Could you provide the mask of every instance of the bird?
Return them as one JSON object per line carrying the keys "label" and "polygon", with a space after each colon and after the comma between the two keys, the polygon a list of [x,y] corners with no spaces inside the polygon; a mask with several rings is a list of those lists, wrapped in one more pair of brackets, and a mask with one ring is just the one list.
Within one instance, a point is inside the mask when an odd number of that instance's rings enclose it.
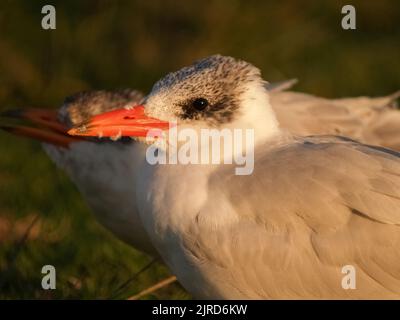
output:
{"label": "bird", "polygon": [[[2,117],[6,119],[21,119],[28,120],[37,126],[35,127],[17,124],[3,124],[1,128],[11,133],[29,137],[42,141],[42,145],[45,152],[60,169],[64,170],[75,184],[90,207],[97,221],[121,240],[138,250],[150,255],[157,255],[142,225],[134,204],[128,195],[134,190],[134,186],[130,185],[130,177],[133,173],[134,164],[126,161],[128,154],[141,146],[130,139],[121,139],[113,143],[108,139],[95,138],[91,139],[73,138],[67,134],[68,129],[86,120],[91,116],[110,110],[127,106],[133,106],[139,103],[144,96],[140,91],[132,89],[122,89],[113,91],[101,90],[83,91],[67,97],[59,110],[41,109],[30,108],[26,109],[16,109],[3,112]],[[122,202],[128,206],[121,206]]]}
{"label": "bird", "polygon": [[[269,100],[269,95],[259,69],[246,61],[225,56],[213,55],[167,75],[156,83],[141,105],[130,109],[119,109],[96,116],[69,131],[71,136],[137,136],[139,143],[147,146],[145,158],[139,166],[134,180],[137,188],[131,196],[136,198],[140,216],[152,242],[164,261],[181,283],[195,298],[206,299],[400,299],[400,153],[391,149],[361,143],[347,137],[330,135],[299,136],[291,134],[280,126]],[[236,174],[234,163],[201,164],[185,163],[149,163],[147,156],[150,149],[162,153],[173,153],[178,151],[169,148],[169,132],[173,129],[179,133],[189,129],[201,136],[202,130],[253,130],[254,170],[248,175]],[[355,270],[356,288],[343,287],[343,269],[351,265]],[[241,153],[248,150],[242,145],[236,146],[228,152]],[[220,154],[221,161],[230,154]],[[203,141],[198,142],[200,149],[204,148]]]}
{"label": "bird", "polygon": [[[389,95],[381,97],[369,97],[365,96],[334,99],[329,99],[312,95],[307,93],[283,90],[286,86],[282,87],[277,86],[278,92],[271,88],[270,95],[270,103],[282,128],[287,128],[291,132],[298,135],[328,134],[343,135],[364,143],[383,146],[391,149],[400,150],[400,137],[398,128],[400,123],[400,112],[398,108],[397,100],[400,96],[400,90]],[[286,81],[281,84],[292,85],[294,81]]]}
{"label": "bird", "polygon": [[[88,139],[72,137],[66,133],[69,129],[82,123],[92,116],[123,107],[129,107],[139,103],[145,95],[136,89],[124,89],[115,91],[97,90],[79,92],[67,97],[59,110],[30,108],[8,110],[2,114],[3,118],[15,118],[28,120],[41,127],[31,127],[13,124],[1,125],[0,128],[14,134],[29,137],[43,142],[43,148],[47,154],[60,169],[64,170],[79,189],[98,221],[118,238],[138,250],[154,256],[158,256],[143,227],[132,199],[125,196],[130,188],[134,190],[130,182],[137,163],[126,164],[126,153],[136,152],[143,147],[134,141],[125,139],[114,144],[102,138]],[[280,124],[294,134],[304,135],[319,134],[341,134],[365,142],[400,149],[400,141],[396,130],[400,124],[400,113],[396,108],[395,101],[400,96],[400,92],[383,97],[371,98],[365,97],[329,99],[289,90],[298,80],[292,79],[279,82],[265,83],[265,88],[269,91],[271,103]]]}

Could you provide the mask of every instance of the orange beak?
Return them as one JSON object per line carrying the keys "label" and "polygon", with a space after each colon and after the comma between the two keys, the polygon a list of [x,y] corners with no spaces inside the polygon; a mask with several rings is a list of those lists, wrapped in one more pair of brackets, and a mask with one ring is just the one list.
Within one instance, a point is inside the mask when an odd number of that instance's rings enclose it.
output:
{"label": "orange beak", "polygon": [[67,134],[68,129],[57,120],[57,111],[55,110],[37,109],[31,108],[29,109],[22,109],[10,110],[2,113],[1,117],[9,120],[13,119],[29,121],[35,127],[11,123],[3,125],[0,125],[0,129],[2,129],[13,134],[30,138],[66,148],[73,142],[82,141],[82,139],[72,137]]}
{"label": "orange beak", "polygon": [[144,106],[140,105],[129,109],[119,109],[108,112],[92,117],[90,121],[76,128],[71,129],[68,133],[74,136],[84,136],[107,137],[122,137],[126,136],[131,137],[146,137],[151,130],[154,137],[154,132],[159,132],[161,136],[161,131],[169,129],[170,124],[169,122],[146,116],[144,110]]}

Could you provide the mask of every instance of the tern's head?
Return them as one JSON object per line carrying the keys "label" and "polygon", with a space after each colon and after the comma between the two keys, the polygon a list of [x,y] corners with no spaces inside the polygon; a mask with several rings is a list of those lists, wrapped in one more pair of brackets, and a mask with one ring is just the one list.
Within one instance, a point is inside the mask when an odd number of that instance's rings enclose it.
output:
{"label": "tern's head", "polygon": [[[142,94],[134,90],[127,89],[116,91],[91,91],[83,92],[67,97],[62,106],[58,111],[54,109],[19,109],[6,111],[1,116],[30,122],[30,126],[10,123],[10,125],[0,127],[14,134],[29,137],[52,145],[56,147],[69,148],[72,143],[78,142],[83,140],[83,138],[73,137],[67,134],[68,130],[88,120],[92,117],[105,112],[125,107],[128,105],[132,107],[139,104],[143,98]],[[91,141],[101,141],[97,140],[91,139]]]}
{"label": "tern's head", "polygon": [[181,121],[191,122],[201,120],[216,125],[226,124],[237,119],[251,101],[247,100],[258,98],[247,95],[249,90],[261,91],[262,96],[266,94],[264,87],[265,81],[261,78],[260,70],[247,62],[229,57],[215,55],[199,61],[190,66],[183,68],[176,72],[171,73],[157,82],[146,100],[146,114],[152,117],[167,120],[177,119]]}
{"label": "tern's head", "polygon": [[84,135],[96,135],[100,132],[105,136],[145,136],[150,129],[167,129],[167,123],[176,120],[179,126],[200,128],[254,128],[260,136],[268,136],[276,132],[278,128],[275,116],[269,104],[268,93],[265,87],[266,82],[262,78],[259,69],[247,62],[229,57],[215,55],[196,62],[192,65],[167,75],[156,83],[149,94],[145,99],[143,106],[129,110],[123,110],[107,113],[93,119],[86,126],[73,130],[71,134]]}
{"label": "tern's head", "polygon": [[98,90],[80,92],[76,94],[67,97],[59,111],[58,116],[59,121],[69,128],[71,128],[87,121],[92,117],[109,111],[130,106],[134,106],[140,103],[144,96],[139,91],[128,89],[123,89],[114,91]]}

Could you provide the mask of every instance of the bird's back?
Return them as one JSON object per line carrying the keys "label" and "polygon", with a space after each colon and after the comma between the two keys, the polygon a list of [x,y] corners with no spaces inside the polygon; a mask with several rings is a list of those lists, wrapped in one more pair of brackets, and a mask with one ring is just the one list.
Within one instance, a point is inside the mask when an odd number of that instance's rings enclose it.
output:
{"label": "bird's back", "polygon": [[322,98],[308,94],[290,91],[272,91],[270,94],[270,102],[275,112],[281,127],[287,130],[293,134],[304,136],[308,135],[329,134],[347,136],[364,143],[383,146],[400,151],[400,111],[395,104],[400,95],[400,91],[384,97],[371,98],[369,97],[361,97],[334,99]]}
{"label": "bird's back", "polygon": [[[353,298],[400,298],[400,154],[392,151],[360,144],[346,138],[325,136],[287,139],[274,146],[259,147],[256,152],[254,173],[249,176],[237,176],[229,165],[223,165],[208,178],[208,199],[181,233],[180,246],[184,247],[185,257],[179,260],[188,264],[175,271],[186,288],[199,298],[276,298],[317,298],[330,299]],[[342,268],[348,265],[354,266],[356,273],[356,290],[345,290],[342,286]],[[216,217],[229,212],[231,219],[225,219],[226,223],[218,223]]]}

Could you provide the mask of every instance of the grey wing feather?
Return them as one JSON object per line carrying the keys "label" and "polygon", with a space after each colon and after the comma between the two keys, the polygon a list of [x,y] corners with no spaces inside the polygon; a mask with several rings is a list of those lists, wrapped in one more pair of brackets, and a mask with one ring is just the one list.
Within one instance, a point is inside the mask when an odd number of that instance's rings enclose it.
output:
{"label": "grey wing feather", "polygon": [[274,92],[278,92],[287,90],[294,86],[298,81],[299,80],[294,78],[292,79],[286,80],[279,82],[275,82],[269,83],[268,81],[265,85],[265,87],[270,93]]}
{"label": "grey wing feather", "polygon": [[[308,137],[289,144],[283,143],[281,147],[266,147],[256,154],[254,174],[249,176],[234,176],[228,167],[215,174],[210,181],[210,202],[214,207],[217,200],[219,208],[226,202],[225,210],[234,210],[238,218],[237,223],[228,223],[203,237],[200,231],[196,247],[206,249],[208,256],[204,258],[204,266],[219,261],[211,276],[231,277],[233,286],[225,288],[231,298],[400,298],[400,154],[393,151],[366,146],[345,138],[331,137]],[[357,290],[344,290],[341,285],[343,276],[342,269],[346,265],[353,265],[357,273]],[[211,213],[216,208],[206,207],[203,214]],[[200,218],[199,229],[203,227],[200,222],[206,220]]]}
{"label": "grey wing feather", "polygon": [[348,136],[365,143],[379,145],[398,150],[400,150],[400,111],[396,106],[396,101],[400,95],[400,91],[385,97],[372,98],[366,97],[335,99],[330,99],[322,98],[307,94],[287,91],[270,92],[271,104],[276,114],[281,127],[288,130],[293,134],[302,135],[329,134]]}

